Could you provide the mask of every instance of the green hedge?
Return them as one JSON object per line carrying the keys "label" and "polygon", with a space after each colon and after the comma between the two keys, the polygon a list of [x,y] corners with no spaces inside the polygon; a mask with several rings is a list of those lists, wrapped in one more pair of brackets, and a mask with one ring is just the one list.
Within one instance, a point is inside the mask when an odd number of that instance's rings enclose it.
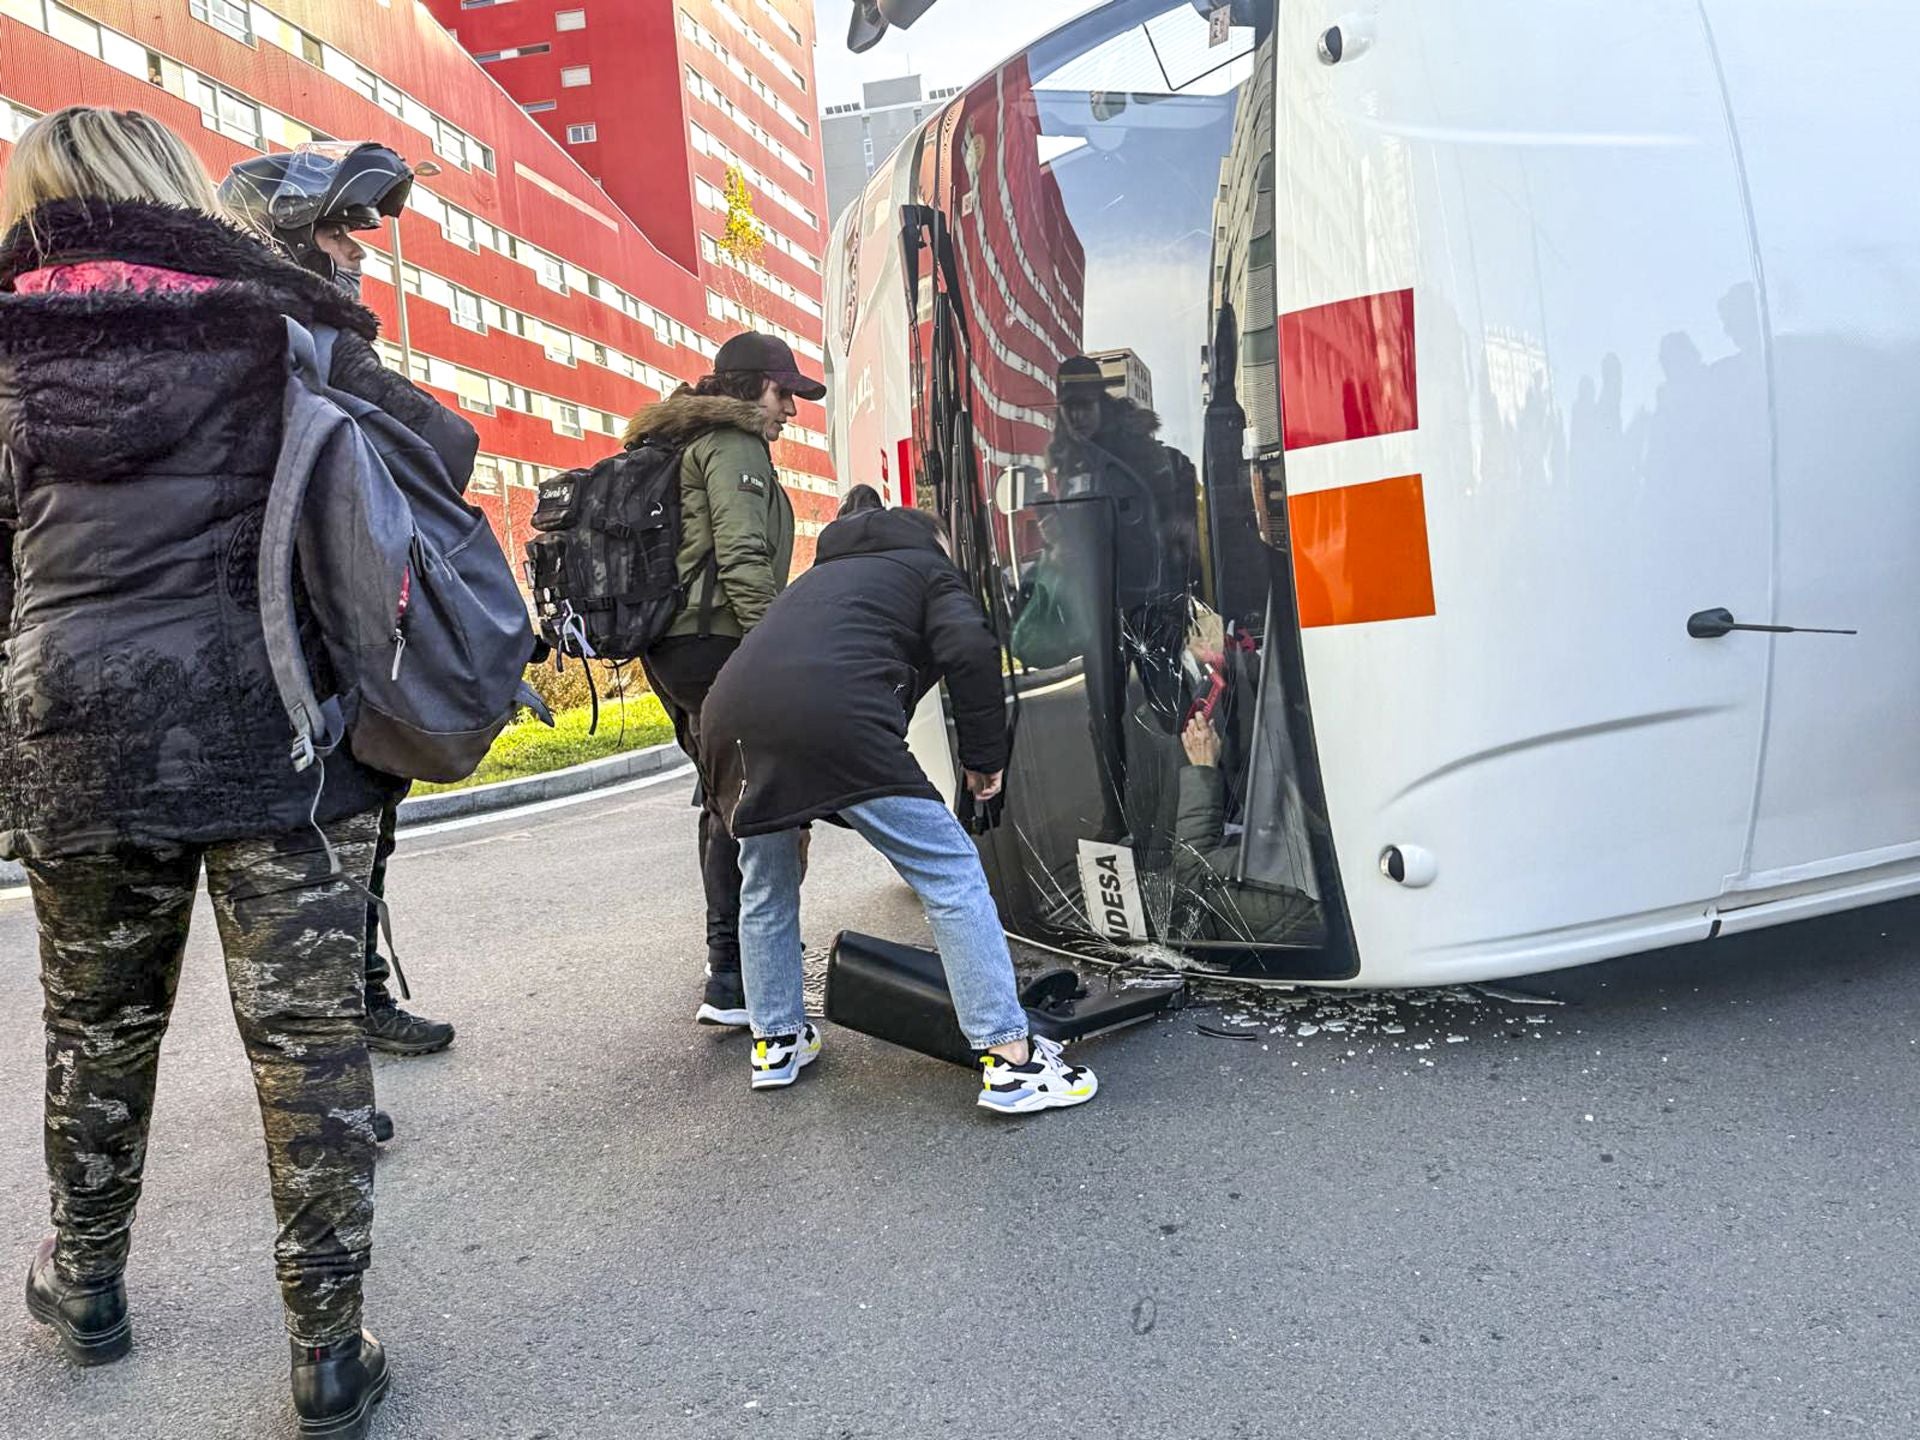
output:
{"label": "green hedge", "polygon": [[474,776],[451,785],[416,784],[413,794],[426,794],[540,774],[626,751],[673,741],[673,730],[656,695],[630,693],[624,702],[617,696],[603,695],[597,733],[588,735],[591,707],[586,705],[556,711],[553,729],[530,717],[522,720],[502,731]]}

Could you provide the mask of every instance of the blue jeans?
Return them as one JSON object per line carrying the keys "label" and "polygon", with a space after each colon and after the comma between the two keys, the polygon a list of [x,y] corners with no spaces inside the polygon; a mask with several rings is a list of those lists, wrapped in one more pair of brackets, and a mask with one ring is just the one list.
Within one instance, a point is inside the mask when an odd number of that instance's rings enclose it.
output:
{"label": "blue jeans", "polygon": [[[1028,1037],[1027,1017],[1020,1004],[1009,950],[974,844],[944,803],[918,797],[882,797],[841,811],[841,818],[884,856],[921,899],[935,937],[962,1032],[975,1049],[984,1050]],[[798,830],[748,837],[740,841],[742,884],[740,927],[742,972],[753,1035],[760,1037],[797,1034],[805,1023],[799,909],[800,879]]]}

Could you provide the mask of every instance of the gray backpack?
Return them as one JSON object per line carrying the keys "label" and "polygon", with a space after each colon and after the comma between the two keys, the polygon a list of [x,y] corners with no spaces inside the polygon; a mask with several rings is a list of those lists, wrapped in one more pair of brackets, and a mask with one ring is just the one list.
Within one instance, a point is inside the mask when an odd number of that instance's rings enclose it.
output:
{"label": "gray backpack", "polygon": [[[506,559],[482,514],[468,503],[433,446],[377,406],[328,384],[334,330],[290,321],[283,438],[265,513],[259,555],[259,598],[272,672],[293,727],[293,767],[303,771],[346,739],[354,758],[373,769],[405,779],[448,782],[469,776],[521,704],[545,711],[522,679],[535,647],[527,611]],[[318,629],[332,673],[329,695],[319,696],[307,664],[296,591]]]}

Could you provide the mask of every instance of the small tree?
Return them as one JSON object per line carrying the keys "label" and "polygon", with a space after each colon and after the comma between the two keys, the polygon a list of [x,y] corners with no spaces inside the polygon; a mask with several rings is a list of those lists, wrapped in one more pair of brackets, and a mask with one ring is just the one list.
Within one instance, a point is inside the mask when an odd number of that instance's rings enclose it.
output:
{"label": "small tree", "polygon": [[727,272],[721,277],[725,293],[738,304],[748,309],[755,309],[750,272],[757,267],[766,242],[766,233],[754,210],[752,198],[745,175],[738,166],[728,166],[723,191],[726,208],[724,230],[717,243],[723,254],[722,268]]}
{"label": "small tree", "polygon": [[728,166],[723,193],[726,205],[726,224],[721,243],[724,249],[744,264],[757,263],[765,243],[766,234],[754,211],[752,198],[745,175],[738,166]]}

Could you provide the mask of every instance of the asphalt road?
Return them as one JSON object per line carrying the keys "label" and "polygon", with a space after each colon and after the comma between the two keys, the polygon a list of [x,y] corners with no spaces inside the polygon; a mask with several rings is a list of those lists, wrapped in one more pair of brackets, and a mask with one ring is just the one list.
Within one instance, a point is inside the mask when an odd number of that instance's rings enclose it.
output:
{"label": "asphalt road", "polygon": [[[1920,1433],[1914,1219],[1920,907],[1905,905],[1536,980],[1562,1008],[1417,996],[1198,1010],[1085,1047],[1104,1089],[1086,1109],[1009,1124],[974,1109],[969,1075],[843,1031],[792,1092],[749,1094],[744,1043],[691,1025],[702,929],[685,786],[679,780],[554,811],[415,837],[393,871],[400,940],[423,1009],[461,1026],[448,1054],[379,1064],[380,1093],[401,1131],[382,1161],[368,1322],[390,1345],[396,1380],[373,1433],[385,1437],[979,1437],[1634,1437],[1909,1437]],[[205,923],[197,932],[170,1038],[129,1287],[137,1318],[133,1356],[100,1371],[73,1371],[14,1303],[0,1329],[0,1437],[290,1436],[260,1126]],[[39,1006],[29,905],[0,901],[0,1247],[22,1266],[46,1223],[39,1136]],[[848,926],[909,939],[920,932],[911,899],[845,834],[822,834],[809,889],[809,940]]]}

